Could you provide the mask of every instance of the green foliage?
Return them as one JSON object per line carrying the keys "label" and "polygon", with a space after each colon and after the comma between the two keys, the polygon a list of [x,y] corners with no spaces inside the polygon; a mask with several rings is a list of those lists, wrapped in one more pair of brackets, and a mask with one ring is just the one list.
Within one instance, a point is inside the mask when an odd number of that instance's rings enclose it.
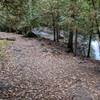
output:
{"label": "green foliage", "polygon": [[[71,48],[76,46],[77,47],[77,35],[74,33],[78,33],[84,36],[90,36],[93,34],[99,34],[99,39],[100,37],[100,0],[0,0],[0,31],[15,32],[19,34],[23,34],[24,36],[31,37],[35,35],[31,33],[32,29],[32,28],[41,26],[44,27],[44,26],[52,28],[54,36],[54,41],[59,41],[59,39],[58,39],[60,35],[59,34],[60,30],[63,30],[64,32],[64,38],[65,40],[68,35],[69,37],[67,38],[68,46],[69,44],[68,49],[69,47]],[[75,40],[74,42],[76,43],[73,47],[73,39],[75,35]]]}
{"label": "green foliage", "polygon": [[[0,5],[1,11],[0,10],[1,14],[3,17],[0,16],[0,20],[4,20],[5,21],[1,21],[3,22],[0,26],[1,30],[2,29],[2,25],[6,26],[9,30],[13,30],[15,31],[20,29],[21,28],[29,26],[29,27],[33,27],[34,18],[33,13],[34,1],[32,0],[1,0],[0,3],[1,7]],[[4,16],[5,20],[3,19]]]}
{"label": "green foliage", "polygon": [[[97,30],[100,29],[100,0],[63,0],[36,0],[38,1],[32,0],[0,0],[0,30],[3,31],[7,30],[8,31],[22,31],[21,33],[28,32],[32,29],[31,28],[41,26],[45,26],[52,27],[52,26],[53,15],[56,21],[56,25],[59,25],[61,29],[68,30],[70,29],[75,30],[76,28],[82,33],[90,34],[93,30],[93,33],[97,33]],[[27,28],[27,32],[26,32],[25,28],[27,27],[31,27],[29,28]],[[95,4],[93,4],[93,1],[94,1]]]}

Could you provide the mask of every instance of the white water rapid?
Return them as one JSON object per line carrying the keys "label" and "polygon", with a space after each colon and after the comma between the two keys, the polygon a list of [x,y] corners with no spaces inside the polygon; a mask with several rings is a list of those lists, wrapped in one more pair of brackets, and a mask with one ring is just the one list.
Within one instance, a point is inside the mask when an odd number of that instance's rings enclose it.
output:
{"label": "white water rapid", "polygon": [[96,60],[100,60],[100,42],[96,40],[95,40],[91,42],[91,46],[93,50],[95,57]]}

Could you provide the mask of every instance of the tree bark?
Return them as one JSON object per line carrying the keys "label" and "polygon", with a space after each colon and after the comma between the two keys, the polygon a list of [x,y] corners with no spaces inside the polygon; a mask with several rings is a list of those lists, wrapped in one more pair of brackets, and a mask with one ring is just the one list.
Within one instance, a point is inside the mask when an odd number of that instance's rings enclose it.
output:
{"label": "tree bark", "polygon": [[58,43],[59,41],[59,33],[60,35],[59,29],[59,25],[57,25],[56,28],[57,40]]}
{"label": "tree bark", "polygon": [[55,18],[53,14],[52,15],[52,21],[53,31],[54,37],[54,41],[56,41],[56,33],[55,22]]}
{"label": "tree bark", "polygon": [[74,35],[72,30],[70,30],[68,43],[68,52],[73,52],[73,35]]}
{"label": "tree bark", "polygon": [[89,41],[88,52],[87,57],[89,58],[90,57],[91,45],[92,38],[92,34],[90,34]]}
{"label": "tree bark", "polygon": [[57,38],[57,42],[59,42],[60,29],[58,28],[60,28],[59,25],[59,9],[57,10],[56,23],[56,32]]}
{"label": "tree bark", "polygon": [[8,28],[9,33],[11,33],[11,27]]}
{"label": "tree bark", "polygon": [[75,47],[74,56],[78,55],[77,54],[77,43],[78,33],[76,28],[75,37]]}

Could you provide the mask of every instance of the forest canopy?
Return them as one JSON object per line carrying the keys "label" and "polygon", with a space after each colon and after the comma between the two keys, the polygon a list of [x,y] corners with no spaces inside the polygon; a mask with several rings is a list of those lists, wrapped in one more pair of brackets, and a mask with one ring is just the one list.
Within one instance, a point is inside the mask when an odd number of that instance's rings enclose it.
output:
{"label": "forest canopy", "polygon": [[[18,33],[20,32],[26,34],[31,31],[34,27],[38,27],[42,26],[42,27],[46,26],[47,27],[52,28],[54,37],[54,41],[59,41],[59,38],[60,30],[68,31],[65,33],[69,35],[68,44],[69,52],[73,52],[73,40],[75,43],[75,48],[77,48],[77,35],[79,34],[86,35],[90,37],[90,41],[93,34],[97,34],[100,39],[100,0],[36,0],[0,0],[0,29],[1,31],[14,32]],[[74,35],[75,37],[75,42],[73,39]],[[88,55],[89,57],[89,54]]]}

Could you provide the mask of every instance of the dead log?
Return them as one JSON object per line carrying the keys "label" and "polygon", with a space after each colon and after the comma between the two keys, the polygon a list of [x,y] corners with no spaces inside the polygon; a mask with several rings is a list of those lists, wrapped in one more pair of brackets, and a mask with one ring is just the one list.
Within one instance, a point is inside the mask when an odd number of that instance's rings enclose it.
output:
{"label": "dead log", "polygon": [[2,37],[0,37],[0,40],[4,40],[11,41],[16,41],[16,38],[12,37],[8,38]]}

